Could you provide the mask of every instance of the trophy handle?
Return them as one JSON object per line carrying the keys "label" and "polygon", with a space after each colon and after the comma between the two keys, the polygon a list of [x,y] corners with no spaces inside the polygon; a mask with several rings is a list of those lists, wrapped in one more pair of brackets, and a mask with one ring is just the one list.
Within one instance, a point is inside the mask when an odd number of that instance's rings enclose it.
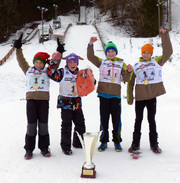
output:
{"label": "trophy handle", "polygon": [[82,146],[84,153],[85,151],[85,145],[83,140],[80,134],[76,131],[74,132],[76,132]]}
{"label": "trophy handle", "polygon": [[103,131],[102,130],[98,132],[98,139],[99,139]]}
{"label": "trophy handle", "polygon": [[95,149],[97,141],[100,137],[102,133],[102,131],[98,132],[93,141],[91,147],[91,154],[90,152],[91,156],[91,160],[92,159]]}

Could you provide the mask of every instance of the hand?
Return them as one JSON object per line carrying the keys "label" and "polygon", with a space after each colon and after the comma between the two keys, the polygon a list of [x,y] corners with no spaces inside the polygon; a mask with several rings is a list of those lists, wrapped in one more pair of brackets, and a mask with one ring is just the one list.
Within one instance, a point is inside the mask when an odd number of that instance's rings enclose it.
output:
{"label": "hand", "polygon": [[62,55],[60,52],[56,51],[56,52],[52,54],[52,60],[57,61],[61,59]]}
{"label": "hand", "polygon": [[168,31],[164,29],[160,29],[159,32],[163,34],[164,34]]}
{"label": "hand", "polygon": [[98,40],[97,37],[91,37],[89,43],[91,45]]}
{"label": "hand", "polygon": [[132,65],[128,64],[127,67],[128,72],[131,73],[133,69]]}
{"label": "hand", "polygon": [[22,41],[23,33],[22,33],[19,38],[19,39],[14,41],[13,47],[19,49],[22,47]]}
{"label": "hand", "polygon": [[67,50],[64,49],[64,45],[66,44],[61,44],[59,40],[59,38],[57,38],[57,42],[58,46],[56,51],[60,52],[61,54]]}

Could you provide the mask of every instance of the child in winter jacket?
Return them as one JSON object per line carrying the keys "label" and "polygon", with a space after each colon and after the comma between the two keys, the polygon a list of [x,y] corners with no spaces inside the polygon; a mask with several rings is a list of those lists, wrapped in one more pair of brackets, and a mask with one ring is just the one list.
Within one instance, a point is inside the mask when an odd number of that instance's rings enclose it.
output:
{"label": "child in winter jacket", "polygon": [[88,60],[92,62],[93,64],[99,68],[100,77],[97,90],[98,96],[100,100],[100,130],[102,130],[102,134],[100,138],[101,144],[98,148],[99,151],[104,151],[107,147],[107,142],[109,142],[109,134],[108,130],[109,126],[109,120],[110,114],[112,117],[113,129],[112,134],[113,132],[113,139],[112,139],[114,143],[115,149],[118,152],[122,151],[122,146],[121,148],[120,142],[122,141],[121,134],[121,76],[123,77],[123,81],[128,82],[130,77],[130,73],[132,70],[132,66],[130,65],[126,65],[123,61],[123,60],[117,57],[116,56],[118,52],[118,50],[115,44],[111,42],[108,43],[105,47],[105,53],[107,57],[105,60],[101,59],[94,55],[93,43],[97,41],[97,37],[91,37],[88,45],[87,52],[87,56]]}
{"label": "child in winter jacket", "polygon": [[[66,64],[65,68],[56,69],[58,68],[55,65],[51,64],[52,66],[48,67],[48,74],[50,78],[57,82],[59,82],[59,92],[57,108],[61,108],[61,116],[62,120],[61,129],[61,143],[60,143],[62,150],[66,155],[70,155],[72,154],[71,145],[71,136],[72,122],[74,122],[75,128],[74,127],[73,142],[73,147],[78,148],[82,148],[82,146],[77,135],[75,131],[76,131],[82,136],[85,131],[85,121],[82,109],[82,105],[81,98],[78,94],[77,92],[76,81],[77,74],[79,70],[78,68],[79,60],[80,57],[73,53],[67,56],[66,57]],[[54,60],[51,61],[54,62]]]}
{"label": "child in winter jacket", "polygon": [[156,123],[155,118],[156,112],[156,108],[157,102],[155,98],[165,93],[165,89],[163,84],[162,75],[162,67],[171,55],[172,53],[172,47],[168,33],[166,30],[160,29],[160,34],[162,41],[163,55],[154,59],[154,58],[150,57],[153,55],[153,46],[150,44],[145,44],[142,48],[142,56],[139,60],[134,66],[134,70],[131,74],[131,78],[128,84],[127,91],[127,96],[128,104],[133,104],[133,89],[136,79],[135,92],[135,112],[136,116],[133,135],[133,139],[131,147],[129,149],[129,153],[134,151],[139,150],[140,146],[141,130],[141,126],[143,118],[143,112],[145,107],[147,108],[147,112],[149,125],[149,136],[150,146],[153,152],[157,153],[161,153],[161,150],[158,145],[158,134],[156,128]]}
{"label": "child in winter jacket", "polygon": [[47,53],[43,52],[39,52],[35,54],[33,61],[34,66],[30,67],[28,63],[26,61],[23,54],[21,47],[22,47],[22,43],[21,42],[23,34],[21,34],[20,38],[14,42],[14,45],[13,45],[16,49],[16,54],[19,65],[23,71],[26,76],[26,82],[27,84],[26,91],[27,109],[26,107],[27,113],[27,130],[25,138],[25,145],[24,147],[26,151],[25,155],[25,159],[31,159],[33,156],[33,151],[35,148],[37,129],[37,125],[38,127],[38,147],[41,151],[42,155],[46,157],[50,157],[51,155],[49,148],[50,142],[49,138],[48,125],[49,100],[49,79],[47,75],[47,70],[45,66],[46,62],[50,56]]}

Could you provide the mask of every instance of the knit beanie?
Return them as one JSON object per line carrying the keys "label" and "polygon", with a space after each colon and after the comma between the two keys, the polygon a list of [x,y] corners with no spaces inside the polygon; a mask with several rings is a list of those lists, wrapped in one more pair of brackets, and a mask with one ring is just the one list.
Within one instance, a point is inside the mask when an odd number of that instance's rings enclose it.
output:
{"label": "knit beanie", "polygon": [[68,65],[68,62],[71,61],[75,61],[77,64],[78,66],[79,62],[79,56],[75,55],[77,54],[72,53],[67,56],[66,57],[66,65]]}
{"label": "knit beanie", "polygon": [[105,47],[105,55],[107,55],[107,51],[111,49],[115,51],[117,56],[118,52],[118,50],[115,44],[111,41],[109,42],[108,43]]}
{"label": "knit beanie", "polygon": [[148,43],[144,45],[143,45],[141,49],[142,51],[142,53],[146,51],[149,51],[151,53],[151,57],[153,55],[153,51],[154,47],[150,44]]}
{"label": "knit beanie", "polygon": [[50,56],[48,53],[44,52],[40,52],[36,53],[33,60],[33,65],[37,59],[38,60],[42,62],[43,62],[44,66],[48,60],[48,59]]}

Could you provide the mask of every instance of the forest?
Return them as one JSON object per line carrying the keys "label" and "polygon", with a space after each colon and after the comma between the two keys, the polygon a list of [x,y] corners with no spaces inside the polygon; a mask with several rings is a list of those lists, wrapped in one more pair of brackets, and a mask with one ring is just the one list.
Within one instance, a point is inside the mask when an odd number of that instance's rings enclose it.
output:
{"label": "forest", "polygon": [[100,13],[105,14],[109,11],[111,15],[111,19],[108,21],[112,21],[115,25],[122,26],[126,26],[132,32],[134,36],[138,37],[139,36],[143,37],[154,36],[158,34],[159,23],[158,20],[158,10],[160,10],[160,24],[162,24],[165,8],[164,4],[168,1],[166,0],[64,0],[4,0],[0,0],[0,42],[6,41],[12,33],[16,32],[20,28],[26,23],[41,20],[41,16],[42,6],[48,10],[44,12],[44,20],[48,21],[54,18],[58,15],[66,15],[69,13],[79,13],[79,7],[84,4],[86,7],[95,6],[100,9]]}

